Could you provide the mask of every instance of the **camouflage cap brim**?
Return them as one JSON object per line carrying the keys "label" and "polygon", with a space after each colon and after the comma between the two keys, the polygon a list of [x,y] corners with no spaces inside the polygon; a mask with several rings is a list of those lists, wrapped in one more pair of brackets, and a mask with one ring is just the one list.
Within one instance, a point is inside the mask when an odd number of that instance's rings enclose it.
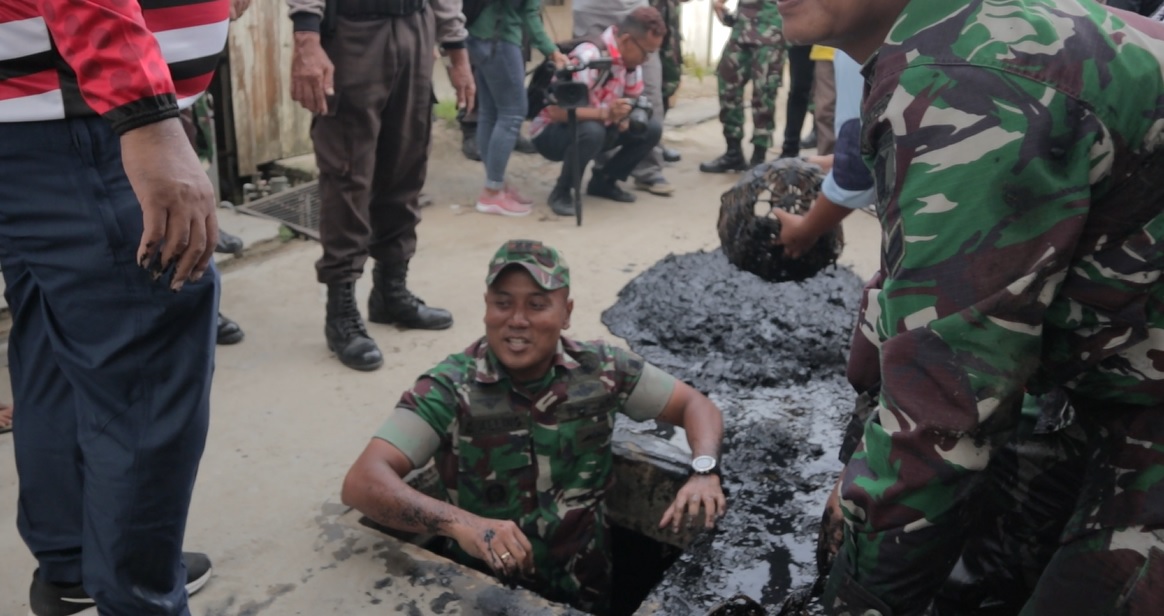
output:
{"label": "camouflage cap brim", "polygon": [[547,291],[570,287],[569,267],[563,256],[555,249],[535,240],[510,240],[500,247],[491,260],[486,280],[486,285],[491,285],[504,270],[511,266],[521,266],[533,277],[538,286]]}

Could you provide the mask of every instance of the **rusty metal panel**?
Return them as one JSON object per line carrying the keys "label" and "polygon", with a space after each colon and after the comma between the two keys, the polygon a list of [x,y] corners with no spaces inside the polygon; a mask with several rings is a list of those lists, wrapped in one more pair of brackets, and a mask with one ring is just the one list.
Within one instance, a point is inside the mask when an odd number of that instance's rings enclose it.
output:
{"label": "rusty metal panel", "polygon": [[287,5],[281,0],[254,1],[243,17],[232,23],[229,40],[230,74],[239,175],[254,174],[258,165],[271,161],[312,152],[312,145],[309,134],[311,115],[290,98],[290,72],[292,45],[292,23],[287,14]]}

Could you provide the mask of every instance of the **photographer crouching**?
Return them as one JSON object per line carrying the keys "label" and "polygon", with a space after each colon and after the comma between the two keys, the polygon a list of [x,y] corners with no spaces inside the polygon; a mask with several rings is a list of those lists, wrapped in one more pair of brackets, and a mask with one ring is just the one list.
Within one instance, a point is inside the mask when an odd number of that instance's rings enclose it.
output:
{"label": "photographer crouching", "polygon": [[[659,12],[651,7],[640,7],[593,40],[582,40],[569,52],[570,64],[555,77],[556,81],[569,80],[586,86],[589,100],[567,101],[560,96],[541,111],[530,126],[534,145],[543,156],[552,161],[563,161],[563,167],[549,199],[549,206],[557,215],[574,216],[574,168],[581,174],[600,152],[620,148],[601,169],[594,169],[585,194],[626,203],[635,202],[635,196],[620,187],[617,182],[625,181],[635,167],[659,142],[662,134],[662,119],[654,116],[649,101],[642,95],[644,87],[641,68],[651,54],[659,50],[666,32],[666,26]],[[568,121],[567,107],[576,108],[578,165],[572,160],[574,133]],[[555,93],[565,91],[554,86]]]}

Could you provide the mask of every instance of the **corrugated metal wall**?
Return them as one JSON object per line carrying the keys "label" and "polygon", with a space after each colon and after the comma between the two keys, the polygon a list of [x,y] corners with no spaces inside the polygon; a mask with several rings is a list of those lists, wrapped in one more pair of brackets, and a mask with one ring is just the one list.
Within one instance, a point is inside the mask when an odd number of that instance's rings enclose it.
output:
{"label": "corrugated metal wall", "polygon": [[311,152],[312,146],[309,134],[311,115],[290,98],[290,70],[292,46],[292,24],[287,14],[287,5],[281,0],[255,0],[242,18],[232,24],[229,43],[234,122],[240,176],[254,174],[256,165]]}

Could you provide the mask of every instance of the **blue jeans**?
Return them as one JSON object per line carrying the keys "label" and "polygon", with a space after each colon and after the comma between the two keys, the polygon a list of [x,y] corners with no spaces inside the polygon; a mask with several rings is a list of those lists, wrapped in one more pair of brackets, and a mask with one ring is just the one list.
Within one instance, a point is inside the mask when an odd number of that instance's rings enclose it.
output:
{"label": "blue jeans", "polygon": [[119,139],[106,120],[94,117],[44,122],[0,123],[0,258],[12,320],[9,355],[14,407],[14,448],[19,485],[18,531],[37,560],[42,581],[68,584],[81,582],[103,614],[146,616],[189,616],[185,590],[186,572],[180,558],[188,508],[207,433],[211,379],[215,349],[218,276],[212,267],[199,282],[188,282],[179,293],[169,291],[167,276],[156,282],[135,261],[143,228],[141,208],[123,170]]}
{"label": "blue jeans", "polygon": [[527,100],[525,86],[525,64],[519,46],[501,40],[489,41],[470,36],[467,44],[478,92],[478,121],[476,137],[479,150],[486,169],[486,189],[499,190],[504,187],[505,172],[527,110]]}

